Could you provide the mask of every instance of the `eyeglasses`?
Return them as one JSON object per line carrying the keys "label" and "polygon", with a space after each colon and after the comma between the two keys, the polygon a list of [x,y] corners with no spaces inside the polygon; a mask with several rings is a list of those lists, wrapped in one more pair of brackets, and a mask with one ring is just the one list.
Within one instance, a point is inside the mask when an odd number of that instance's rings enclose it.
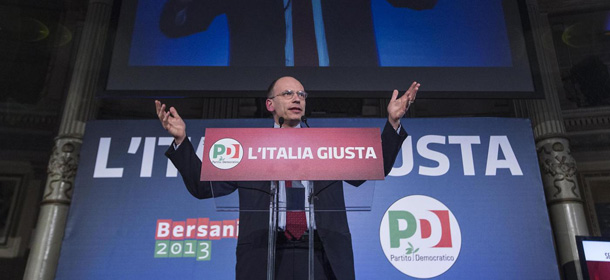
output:
{"label": "eyeglasses", "polygon": [[280,96],[286,99],[292,99],[296,93],[301,99],[305,100],[307,98],[308,94],[308,93],[304,91],[299,91],[287,90],[279,94],[269,98],[270,99],[272,99],[278,96]]}

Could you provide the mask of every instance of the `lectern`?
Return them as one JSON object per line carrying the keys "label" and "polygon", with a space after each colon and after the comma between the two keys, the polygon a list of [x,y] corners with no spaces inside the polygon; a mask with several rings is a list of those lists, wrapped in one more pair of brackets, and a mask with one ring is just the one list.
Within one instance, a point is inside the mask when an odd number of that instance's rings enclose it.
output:
{"label": "lectern", "polygon": [[[307,215],[307,227],[310,234],[316,229],[316,216],[320,219],[331,217],[339,212],[352,211],[370,211],[374,194],[375,180],[382,180],[384,175],[380,133],[379,128],[311,128],[295,129],[249,128],[231,129],[209,128],[206,132],[201,177],[201,181],[210,181],[215,204],[218,211],[240,211],[240,232],[255,232],[251,228],[262,229],[263,225],[251,223],[250,219],[242,221],[242,217],[259,217],[263,213],[269,213],[265,226],[267,230],[267,279],[274,279],[276,268],[276,245],[278,231],[282,228],[287,211],[305,211]],[[316,244],[312,233],[308,240],[309,259],[308,264],[309,280],[314,278],[314,249]],[[284,181],[299,181],[301,187],[284,188]],[[336,181],[345,181],[342,185]],[[321,234],[320,239],[326,238]]]}

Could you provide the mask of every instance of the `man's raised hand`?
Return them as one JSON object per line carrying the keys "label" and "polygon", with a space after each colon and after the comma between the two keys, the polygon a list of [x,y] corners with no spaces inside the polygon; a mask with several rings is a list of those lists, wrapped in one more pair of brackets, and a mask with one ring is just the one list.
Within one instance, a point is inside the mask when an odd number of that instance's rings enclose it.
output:
{"label": "man's raised hand", "polygon": [[409,89],[405,93],[405,94],[398,99],[398,90],[394,90],[390,101],[387,108],[388,114],[388,120],[394,129],[398,129],[400,123],[400,119],[404,116],[407,111],[409,107],[415,100],[420,84],[416,82],[413,82]]}
{"label": "man's raised hand", "polygon": [[155,102],[157,115],[164,129],[168,131],[170,135],[172,135],[176,144],[181,144],[186,136],[186,131],[185,133],[186,126],[184,122],[174,107],[170,107],[168,112],[166,110],[166,106],[156,99]]}

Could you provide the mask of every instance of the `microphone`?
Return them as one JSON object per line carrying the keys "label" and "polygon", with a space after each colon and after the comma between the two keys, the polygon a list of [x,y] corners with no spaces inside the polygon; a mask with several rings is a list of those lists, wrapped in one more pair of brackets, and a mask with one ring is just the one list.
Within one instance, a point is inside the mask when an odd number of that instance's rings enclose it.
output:
{"label": "microphone", "polygon": [[279,123],[279,127],[281,128],[284,122],[285,121],[283,117],[279,117],[278,121]]}
{"label": "microphone", "polygon": [[305,124],[309,129],[310,127],[307,122],[307,118],[304,116],[302,116],[301,119],[302,122],[305,123]]}

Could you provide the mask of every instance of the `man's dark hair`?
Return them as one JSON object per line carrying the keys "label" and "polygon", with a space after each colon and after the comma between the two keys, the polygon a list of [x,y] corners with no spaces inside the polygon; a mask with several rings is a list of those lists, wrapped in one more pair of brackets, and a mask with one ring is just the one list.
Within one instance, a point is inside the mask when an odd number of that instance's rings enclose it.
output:
{"label": "man's dark hair", "polygon": [[267,90],[267,98],[272,98],[273,96],[273,89],[276,83],[280,78],[276,78],[278,79],[273,80],[269,86]]}

